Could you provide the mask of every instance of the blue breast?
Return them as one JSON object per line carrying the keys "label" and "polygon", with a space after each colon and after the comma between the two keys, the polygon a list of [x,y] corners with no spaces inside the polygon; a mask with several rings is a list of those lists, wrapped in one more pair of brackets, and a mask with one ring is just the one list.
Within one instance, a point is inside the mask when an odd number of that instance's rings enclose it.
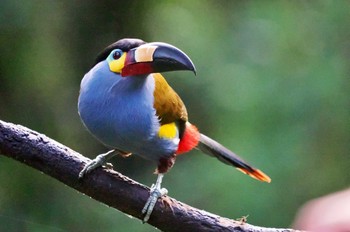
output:
{"label": "blue breast", "polygon": [[176,152],[177,146],[170,140],[158,138],[158,132],[160,125],[156,112],[153,106],[154,100],[154,94],[155,83],[152,75],[145,76],[123,77],[110,71],[106,61],[103,61],[98,64],[85,75],[81,83],[81,87],[78,105],[79,114],[84,124],[91,133],[106,146],[139,155],[144,158],[157,161],[162,157],[168,157]]}

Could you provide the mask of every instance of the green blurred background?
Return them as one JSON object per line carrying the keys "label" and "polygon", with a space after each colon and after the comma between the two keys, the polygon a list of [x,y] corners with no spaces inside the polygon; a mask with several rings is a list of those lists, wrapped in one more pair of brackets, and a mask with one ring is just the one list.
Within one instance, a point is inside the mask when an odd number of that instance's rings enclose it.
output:
{"label": "green blurred background", "polygon": [[[150,41],[163,41],[179,47],[191,57],[198,70],[197,78],[186,72],[167,73],[168,80],[187,105],[191,121],[199,127],[203,133],[215,138],[271,176],[272,184],[260,183],[215,160],[196,151],[178,158],[176,165],[165,177],[164,184],[172,197],[196,207],[233,219],[248,215],[248,223],[271,227],[289,227],[299,207],[308,200],[349,186],[350,114],[350,3],[346,1],[221,1],[114,1],[110,0],[96,1],[32,1],[0,0],[0,119],[21,124],[45,134],[91,158],[107,150],[91,137],[80,122],[76,106],[81,78],[90,68],[97,53],[107,45],[123,37],[135,37]],[[40,172],[0,155],[0,231],[155,231],[152,227],[91,199]],[[125,159],[116,157],[114,165],[116,170],[146,185],[155,181],[154,164],[136,157]]]}

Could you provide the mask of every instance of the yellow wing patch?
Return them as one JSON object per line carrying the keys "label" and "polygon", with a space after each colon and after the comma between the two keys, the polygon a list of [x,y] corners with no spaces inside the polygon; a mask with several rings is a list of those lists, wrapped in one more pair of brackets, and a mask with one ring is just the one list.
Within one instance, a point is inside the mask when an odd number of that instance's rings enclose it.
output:
{"label": "yellow wing patch", "polygon": [[177,128],[175,123],[174,122],[172,123],[165,124],[161,126],[160,127],[158,132],[158,136],[161,138],[170,139],[174,139],[178,134]]}
{"label": "yellow wing patch", "polygon": [[184,104],[180,98],[172,88],[168,84],[162,75],[156,72],[153,76],[155,81],[154,100],[154,107],[156,110],[157,116],[159,117],[161,124],[166,124],[179,121],[187,121],[187,112]]}

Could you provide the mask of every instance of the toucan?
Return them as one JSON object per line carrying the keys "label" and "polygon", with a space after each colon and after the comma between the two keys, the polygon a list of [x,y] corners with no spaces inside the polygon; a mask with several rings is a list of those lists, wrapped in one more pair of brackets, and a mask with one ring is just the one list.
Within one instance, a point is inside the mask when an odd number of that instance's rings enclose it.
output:
{"label": "toucan", "polygon": [[195,148],[200,150],[206,154],[216,157],[225,164],[231,165],[246,174],[261,181],[270,182],[270,178],[260,170],[253,167],[227,148],[205,135],[200,133],[196,126],[189,122],[186,107],[181,99],[160,73],[169,71],[184,70],[192,71],[196,75],[196,70],[192,61],[183,51],[167,43],[155,42],[147,43],[140,39],[126,38],[113,43],[98,54],[94,66],[86,73],[81,82],[78,104],[78,111],[82,121],[89,132],[98,140],[111,150],[107,153],[101,154],[86,164],[79,174],[79,178],[83,178],[89,172],[105,164],[107,160],[118,154],[125,157],[134,154],[148,160],[154,161],[157,165],[156,173],[158,176],[155,184],[150,188],[150,195],[142,211],[144,222],[148,221],[157,200],[167,194],[167,190],[161,187],[162,180],[165,173],[171,169],[175,162],[176,157]]}

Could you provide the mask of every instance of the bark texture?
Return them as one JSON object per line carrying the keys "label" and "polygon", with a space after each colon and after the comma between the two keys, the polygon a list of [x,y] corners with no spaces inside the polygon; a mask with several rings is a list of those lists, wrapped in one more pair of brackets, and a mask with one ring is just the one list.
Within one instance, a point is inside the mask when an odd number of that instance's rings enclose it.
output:
{"label": "bark texture", "polygon": [[[136,218],[142,219],[141,211],[149,195],[149,188],[113,170],[108,170],[100,168],[85,176],[83,180],[78,180],[78,175],[80,171],[89,159],[67,147],[51,139],[44,135],[29,129],[20,125],[4,122],[0,120],[0,154],[9,157],[32,167],[89,196]],[[205,211],[194,208],[169,197],[165,200],[169,202],[171,207],[166,207],[159,201],[156,205],[148,223],[163,231],[247,231],[251,232],[280,231],[296,231],[291,229],[281,229],[257,227],[249,224],[218,216]]]}

